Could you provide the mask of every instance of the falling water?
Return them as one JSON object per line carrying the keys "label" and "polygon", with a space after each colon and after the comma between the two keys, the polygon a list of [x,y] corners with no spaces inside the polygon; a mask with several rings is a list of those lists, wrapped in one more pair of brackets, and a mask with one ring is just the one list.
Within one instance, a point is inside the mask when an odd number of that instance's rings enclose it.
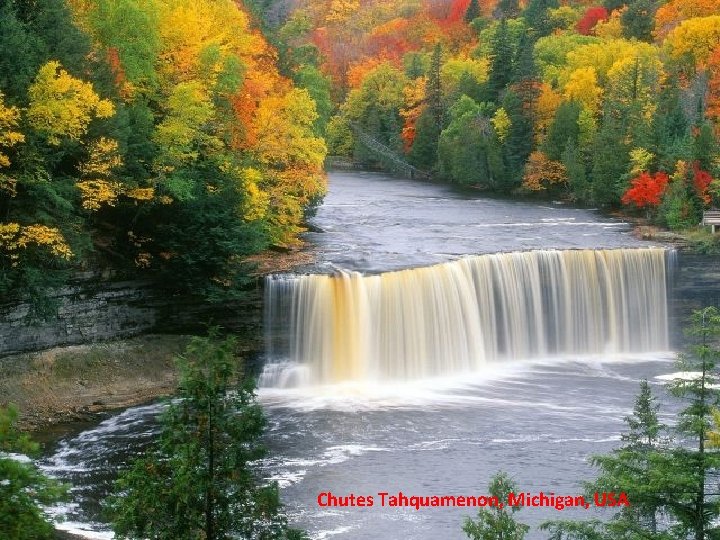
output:
{"label": "falling water", "polygon": [[483,255],[429,267],[365,276],[358,273],[342,273],[335,275],[271,276],[266,285],[266,328],[268,361],[260,383],[265,386],[283,386],[350,381],[401,380],[478,371],[488,362],[553,355],[661,351],[668,350],[666,249],[644,249],[540,251]]}

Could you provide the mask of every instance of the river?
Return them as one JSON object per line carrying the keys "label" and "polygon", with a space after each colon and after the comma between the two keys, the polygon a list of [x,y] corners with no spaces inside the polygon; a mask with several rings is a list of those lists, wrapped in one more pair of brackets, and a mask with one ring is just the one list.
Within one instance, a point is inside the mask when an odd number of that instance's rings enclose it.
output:
{"label": "river", "polygon": [[[611,450],[619,442],[625,416],[631,412],[640,379],[648,378],[662,397],[662,378],[673,371],[673,354],[667,350],[663,256],[633,237],[627,224],[587,211],[556,204],[534,204],[479,197],[439,185],[400,180],[369,173],[331,173],[329,194],[313,219],[307,238],[319,253],[313,272],[346,272],[329,282],[312,276],[283,278],[283,291],[311,291],[319,305],[299,311],[288,320],[297,346],[277,346],[271,334],[269,366],[279,374],[318,364],[312,375],[282,384],[269,375],[259,393],[270,424],[265,438],[270,454],[258,467],[267,478],[278,481],[292,524],[308,530],[313,539],[463,539],[462,520],[475,512],[468,508],[423,509],[379,507],[379,492],[415,495],[483,495],[494,472],[508,471],[522,491],[580,495],[583,482],[594,475],[588,457]],[[125,411],[84,432],[60,440],[41,464],[48,472],[73,484],[73,503],[54,509],[68,520],[62,528],[85,533],[88,538],[110,538],[97,504],[107,491],[117,467],[142,451],[154,435],[160,404]],[[528,539],[545,538],[534,528],[544,520],[611,516],[611,510],[557,510],[538,508],[521,510],[515,517],[534,527]],[[321,492],[375,496],[373,508],[321,508],[316,501]],[[347,298],[364,298],[362,305],[320,331],[306,321],[347,305]],[[411,313],[424,313],[417,325],[384,324],[390,291],[402,291],[391,304],[394,320],[407,320]],[[466,315],[453,322],[453,309],[489,312],[468,324]],[[543,249],[539,255],[491,255],[469,260],[464,256]],[[546,313],[551,303],[555,320],[567,325],[539,323],[537,313]],[[316,360],[314,341],[331,344],[323,362]],[[441,341],[460,328],[467,347]],[[479,286],[495,288],[493,302],[480,299]],[[355,349],[366,340],[377,344],[360,356]],[[495,273],[486,286],[478,278],[488,267]],[[401,369],[385,369],[399,357],[409,357]],[[475,304],[468,306],[458,291],[472,291]],[[420,279],[413,268],[432,266]],[[432,287],[433,295],[421,295],[417,287]],[[617,248],[641,248],[617,256]],[[505,337],[489,339],[489,327]],[[432,285],[434,274],[442,278],[442,285]],[[445,299],[457,295],[459,308]],[[368,365],[382,357],[383,366]],[[402,294],[406,282],[415,288]],[[420,354],[422,363],[408,363]]]}

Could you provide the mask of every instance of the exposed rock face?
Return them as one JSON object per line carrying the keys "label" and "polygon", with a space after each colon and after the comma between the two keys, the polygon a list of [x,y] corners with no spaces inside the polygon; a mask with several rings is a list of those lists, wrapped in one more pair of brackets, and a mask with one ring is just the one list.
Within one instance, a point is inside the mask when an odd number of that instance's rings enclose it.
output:
{"label": "exposed rock face", "polygon": [[675,349],[681,348],[684,341],[683,329],[693,310],[708,306],[715,306],[720,307],[720,256],[702,255],[680,250],[677,254],[677,263],[671,277],[672,285],[671,291],[670,322],[671,342]]}
{"label": "exposed rock face", "polygon": [[54,293],[58,306],[57,315],[44,321],[32,321],[28,319],[29,305],[8,302],[0,304],[0,356],[64,346],[91,343],[134,336],[146,333],[189,333],[202,331],[209,322],[236,332],[249,341],[248,347],[262,339],[261,286],[249,293],[246,301],[216,306],[208,305],[198,298],[170,295],[151,281],[121,281],[102,279],[96,275],[78,275],[72,283]]}

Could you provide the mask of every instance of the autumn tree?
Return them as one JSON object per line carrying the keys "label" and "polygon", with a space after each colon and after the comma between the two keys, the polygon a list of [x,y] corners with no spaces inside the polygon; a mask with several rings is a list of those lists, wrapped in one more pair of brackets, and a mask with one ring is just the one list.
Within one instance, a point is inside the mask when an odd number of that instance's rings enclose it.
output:
{"label": "autumn tree", "polygon": [[609,14],[606,8],[600,6],[598,7],[591,7],[587,9],[582,17],[578,22],[576,26],[577,32],[582,35],[587,35],[591,34],[593,29],[598,22],[606,20]]}
{"label": "autumn tree", "polygon": [[669,176],[663,172],[658,172],[653,175],[647,172],[643,172],[631,181],[631,187],[626,191],[621,200],[624,205],[633,205],[638,208],[657,208],[660,204],[663,196],[668,186]]}
{"label": "autumn tree", "polygon": [[543,191],[556,191],[567,186],[567,168],[560,162],[549,159],[546,155],[541,152],[534,152],[529,157],[525,170],[522,187],[527,190],[536,192]]}

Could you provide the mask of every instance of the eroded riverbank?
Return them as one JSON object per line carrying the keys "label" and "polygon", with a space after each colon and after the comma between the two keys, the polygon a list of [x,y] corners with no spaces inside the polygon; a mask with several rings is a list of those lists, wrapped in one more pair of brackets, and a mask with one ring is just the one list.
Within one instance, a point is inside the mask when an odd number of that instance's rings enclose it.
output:
{"label": "eroded riverbank", "polygon": [[96,344],[71,346],[3,358],[0,374],[0,403],[15,403],[21,411],[21,424],[24,429],[43,432],[46,439],[52,435],[52,426],[98,422],[104,413],[142,404],[173,393],[177,385],[178,375],[173,358],[185,348],[189,338],[185,336],[159,335],[148,335],[130,339]]}

